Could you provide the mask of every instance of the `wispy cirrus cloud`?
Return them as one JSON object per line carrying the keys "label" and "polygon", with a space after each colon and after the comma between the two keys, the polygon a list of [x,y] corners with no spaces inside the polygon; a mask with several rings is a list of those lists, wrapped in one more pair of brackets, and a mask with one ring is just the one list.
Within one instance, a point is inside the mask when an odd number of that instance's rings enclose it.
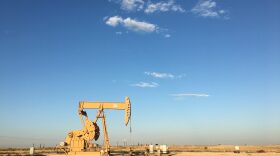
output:
{"label": "wispy cirrus cloud", "polygon": [[144,72],[144,74],[157,78],[174,78],[175,76],[174,75],[170,73],[166,73],[154,72]]}
{"label": "wispy cirrus cloud", "polygon": [[170,38],[172,36],[169,34],[165,34],[164,37],[166,38]]}
{"label": "wispy cirrus cloud", "polygon": [[197,4],[192,8],[191,12],[197,15],[204,17],[213,17],[211,18],[217,17],[215,18],[223,16],[226,18],[229,18],[226,15],[227,11],[223,10],[224,9],[219,9],[218,10],[216,1],[212,0],[199,0]]}
{"label": "wispy cirrus cloud", "polygon": [[154,88],[159,87],[159,84],[155,82],[138,82],[140,83],[131,84],[131,86],[143,88]]}
{"label": "wispy cirrus cloud", "polygon": [[113,27],[119,26],[119,25],[124,27],[130,30],[138,32],[145,32],[149,33],[157,31],[160,28],[156,25],[148,22],[143,21],[139,21],[135,19],[129,18],[131,17],[125,18],[123,18],[119,16],[111,16],[113,17],[106,18],[105,21],[106,24]]}
{"label": "wispy cirrus cloud", "polygon": [[177,94],[169,94],[170,96],[179,97],[209,97],[210,95],[209,94],[201,93],[181,93]]}
{"label": "wispy cirrus cloud", "polygon": [[150,1],[147,5],[146,9],[143,11],[146,13],[163,12],[173,11],[174,12],[185,12],[185,10],[179,5],[177,3],[176,5],[174,0],[171,0],[167,1],[162,1],[155,3],[151,3]]}
{"label": "wispy cirrus cloud", "polygon": [[185,76],[185,74],[179,75],[175,75],[171,73],[156,72],[145,72],[143,73],[149,76],[151,76],[155,78],[168,79],[170,79],[181,78]]}
{"label": "wispy cirrus cloud", "polygon": [[116,35],[122,35],[124,33],[120,31],[118,31],[114,33],[116,33]]}

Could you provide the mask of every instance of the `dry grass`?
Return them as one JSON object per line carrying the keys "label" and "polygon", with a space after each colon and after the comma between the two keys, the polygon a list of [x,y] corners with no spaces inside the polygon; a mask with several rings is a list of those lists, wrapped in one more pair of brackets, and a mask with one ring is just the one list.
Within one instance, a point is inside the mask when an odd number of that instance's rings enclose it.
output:
{"label": "dry grass", "polygon": [[[234,156],[280,156],[280,145],[243,145],[239,146],[240,148],[241,153],[239,154],[233,153],[234,149],[234,145],[219,145],[197,146],[186,146],[170,145],[169,147],[169,151],[179,156]],[[9,156],[20,155],[28,155],[29,153],[29,148],[0,148],[0,156],[4,155],[6,156],[11,155]],[[35,148],[35,153],[38,155],[47,155],[51,153],[55,153],[58,151],[53,147],[49,147],[47,148]],[[124,147],[118,146],[120,147],[113,146],[110,151],[117,152],[127,152],[131,149],[128,147]],[[149,147],[145,146],[133,146],[132,149],[134,152],[143,153]]]}
{"label": "dry grass", "polygon": [[178,153],[174,156],[280,156],[280,153],[270,153],[272,152],[268,153],[240,153],[238,154],[230,152],[181,152],[179,153]]}
{"label": "dry grass", "polygon": [[[172,151],[176,151],[193,152],[233,152],[234,150],[234,145],[218,145],[192,146],[179,146],[175,145],[173,146],[169,146],[169,149]],[[259,153],[259,151],[264,151],[264,153],[269,152],[280,153],[280,145],[239,145],[240,149],[241,152],[254,153]]]}

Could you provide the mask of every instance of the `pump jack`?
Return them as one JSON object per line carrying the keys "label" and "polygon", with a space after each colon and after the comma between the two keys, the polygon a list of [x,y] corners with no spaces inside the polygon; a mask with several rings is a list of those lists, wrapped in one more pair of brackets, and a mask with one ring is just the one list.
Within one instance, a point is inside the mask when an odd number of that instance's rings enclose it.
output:
{"label": "pump jack", "polygon": [[[78,113],[82,123],[84,129],[78,130],[74,130],[69,132],[64,142],[60,145],[64,150],[67,155],[93,155],[106,156],[110,155],[110,145],[108,133],[106,125],[106,119],[104,111],[106,109],[121,110],[125,110],[125,118],[124,116],[125,125],[127,125],[130,119],[131,113],[131,105],[129,97],[125,97],[125,102],[83,102],[85,101],[79,102]],[[98,140],[100,134],[100,130],[97,122],[100,117],[102,119],[102,123],[104,136],[104,143],[103,147],[100,151],[93,149],[93,145],[92,140]],[[98,109],[95,119],[92,122],[88,117],[86,111],[83,109]]]}

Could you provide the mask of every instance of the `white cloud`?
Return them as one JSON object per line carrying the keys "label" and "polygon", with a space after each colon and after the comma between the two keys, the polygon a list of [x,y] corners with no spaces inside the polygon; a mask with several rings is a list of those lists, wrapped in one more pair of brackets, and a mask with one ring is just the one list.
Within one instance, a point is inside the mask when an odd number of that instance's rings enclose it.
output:
{"label": "white cloud", "polygon": [[221,9],[218,9],[217,7],[217,3],[213,0],[199,0],[199,1],[194,7],[191,11],[192,11],[192,13],[196,14],[203,17],[220,17],[226,13],[226,11]]}
{"label": "white cloud", "polygon": [[122,0],[121,3],[121,9],[129,11],[133,11],[137,10],[138,11],[143,9],[145,3],[144,0]]}
{"label": "white cloud", "polygon": [[165,34],[164,37],[166,38],[170,38],[172,36],[169,34]]}
{"label": "white cloud", "polygon": [[120,24],[120,22],[121,24],[123,20],[122,17],[116,16],[115,16],[108,18],[104,18],[104,20],[108,20],[106,22],[106,24],[114,27]]}
{"label": "white cloud", "polygon": [[128,18],[124,19],[123,22],[124,26],[132,30],[137,31],[152,32],[156,30],[157,28],[158,27],[154,24],[150,24],[152,23],[138,21],[134,19]]}
{"label": "white cloud", "polygon": [[150,23],[142,21],[139,21],[135,19],[131,19],[130,17],[123,19],[122,17],[118,16],[113,16],[108,18],[104,20],[106,20],[106,24],[110,26],[116,27],[116,26],[120,25],[128,29],[139,32],[155,32],[155,31],[160,28],[157,25]]}
{"label": "white cloud", "polygon": [[225,12],[225,10],[219,10],[220,15],[221,14],[224,14]]}
{"label": "white cloud", "polygon": [[166,73],[152,72],[144,72],[144,74],[157,78],[175,78],[175,76],[174,75],[170,73]]}
{"label": "white cloud", "polygon": [[120,7],[122,10],[131,11],[142,11],[142,9],[145,13],[162,12],[172,11],[177,12],[185,12],[185,11],[180,5],[176,4],[175,5],[175,0],[166,0],[160,1],[156,3],[153,3],[149,0],[110,0],[108,1],[118,3],[122,6]]}
{"label": "white cloud", "polygon": [[179,79],[185,76],[185,74],[177,75],[176,75],[169,73],[154,72],[145,72],[143,73],[149,76],[151,76],[155,78],[168,79]]}
{"label": "white cloud", "polygon": [[197,93],[181,93],[179,94],[170,94],[170,96],[179,97],[185,97],[189,96],[192,97],[209,97],[210,95],[209,94]]}
{"label": "white cloud", "polygon": [[159,84],[155,82],[150,82],[152,83],[146,82],[138,82],[140,83],[132,84],[130,85],[132,86],[144,88],[155,88],[159,86]]}
{"label": "white cloud", "polygon": [[117,33],[116,31],[116,35],[122,35],[122,32],[118,31]]}
{"label": "white cloud", "polygon": [[177,12],[185,12],[185,10],[179,5],[175,4],[175,1],[173,0],[168,0],[170,1],[165,2],[167,1],[161,1],[157,3],[149,3],[144,11],[145,13],[162,12],[172,11]]}

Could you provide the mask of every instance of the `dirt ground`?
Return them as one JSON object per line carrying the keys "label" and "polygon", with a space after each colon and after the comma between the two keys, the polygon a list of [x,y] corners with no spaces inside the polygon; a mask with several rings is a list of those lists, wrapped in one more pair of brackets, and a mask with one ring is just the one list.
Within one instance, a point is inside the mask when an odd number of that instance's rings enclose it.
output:
{"label": "dirt ground", "polygon": [[[209,145],[199,146],[187,145],[183,146],[173,145],[169,145],[169,151],[172,153],[169,155],[182,156],[280,156],[280,145],[240,145],[240,153],[233,153],[235,145]],[[147,151],[148,147],[149,146],[145,145],[140,146],[131,146],[133,147],[125,146],[111,146],[111,153],[124,153],[119,155],[127,155],[131,149],[133,151],[133,155],[144,155],[145,151]],[[0,148],[0,156],[4,156],[27,155],[29,154],[29,148]],[[35,151],[36,155],[41,155],[57,154],[55,153],[64,154],[59,150],[54,147],[41,148],[35,147]]]}
{"label": "dirt ground", "polygon": [[174,155],[177,156],[280,156],[280,153],[238,153],[238,154],[230,152],[178,152],[178,153]]}

